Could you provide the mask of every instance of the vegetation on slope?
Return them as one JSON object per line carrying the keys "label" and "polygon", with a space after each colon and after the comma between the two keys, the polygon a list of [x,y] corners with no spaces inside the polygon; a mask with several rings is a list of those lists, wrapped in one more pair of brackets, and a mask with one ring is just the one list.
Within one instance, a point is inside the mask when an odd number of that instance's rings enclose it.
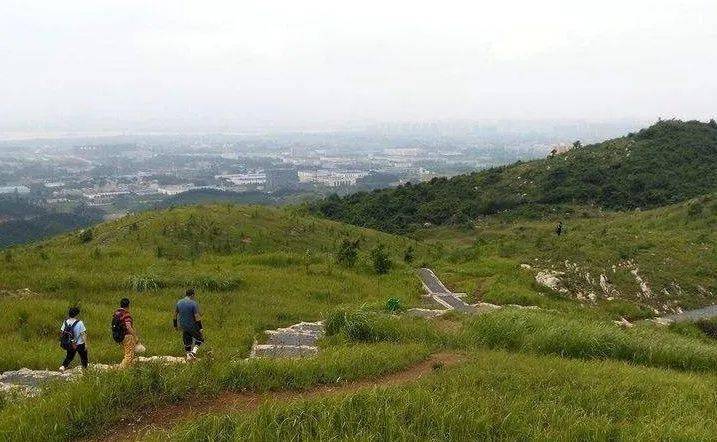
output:
{"label": "vegetation on slope", "polygon": [[478,350],[467,366],[437,370],[416,384],[400,387],[378,388],[338,397],[317,398],[291,403],[273,402],[260,407],[256,412],[208,417],[188,423],[170,434],[170,439],[182,441],[212,440],[580,440],[710,440],[717,430],[714,391],[717,386],[713,375],[698,375],[632,366],[611,362],[581,362],[553,357],[539,357]]}
{"label": "vegetation on slope", "polygon": [[592,204],[615,210],[656,207],[678,202],[717,190],[717,127],[695,121],[685,122],[672,120],[660,122],[635,134],[593,145],[572,149],[566,153],[541,160],[515,164],[451,178],[436,178],[426,183],[404,185],[398,188],[353,194],[345,197],[332,196],[315,204],[312,210],[329,218],[395,233],[404,233],[424,224],[462,224],[481,216],[517,209],[524,215],[536,215],[555,210],[556,204]]}
{"label": "vegetation on slope", "polygon": [[[265,330],[305,320],[318,320],[322,313],[341,305],[356,306],[365,303],[383,303],[387,297],[400,298],[405,305],[420,297],[420,285],[412,271],[400,258],[412,240],[300,215],[283,209],[223,205],[189,207],[130,216],[78,233],[68,234],[37,245],[9,249],[0,259],[0,316],[0,344],[5,350],[0,356],[0,370],[15,369],[21,366],[36,368],[56,368],[61,360],[56,342],[57,331],[70,305],[79,305],[88,330],[92,361],[117,362],[120,351],[107,330],[111,314],[122,297],[130,296],[137,329],[150,354],[182,354],[181,338],[172,334],[171,316],[174,303],[190,285],[197,289],[199,302],[204,312],[208,346],[220,359],[247,355],[254,338]],[[343,239],[358,240],[358,257],[353,267],[337,265],[336,252]],[[381,243],[394,264],[389,274],[376,275],[370,254]]]}
{"label": "vegetation on slope", "polygon": [[[451,228],[426,229],[415,233],[415,237],[443,251],[446,259],[437,265],[447,283],[456,291],[474,294],[476,299],[501,304],[505,303],[532,304],[555,307],[555,299],[579,299],[586,304],[614,314],[633,319],[715,304],[717,292],[717,193],[672,206],[640,212],[591,214],[566,220],[563,236],[554,235],[555,221],[530,221],[510,222],[501,217],[490,217],[479,221],[474,228],[460,230]],[[555,271],[567,293],[558,293],[536,284],[533,277],[540,271]],[[529,264],[531,269],[522,269],[520,264]]]}

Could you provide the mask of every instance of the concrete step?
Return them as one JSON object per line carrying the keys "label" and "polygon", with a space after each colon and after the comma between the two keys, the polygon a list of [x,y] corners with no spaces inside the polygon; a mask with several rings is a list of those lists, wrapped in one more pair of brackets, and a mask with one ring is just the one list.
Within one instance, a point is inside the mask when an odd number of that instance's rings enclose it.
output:
{"label": "concrete step", "polygon": [[318,348],[314,346],[296,345],[282,345],[260,344],[255,344],[252,349],[251,357],[263,357],[286,358],[293,358],[315,356],[318,352]]}
{"label": "concrete step", "polygon": [[292,346],[300,345],[315,346],[318,339],[320,337],[318,333],[305,333],[286,330],[288,329],[282,329],[278,330],[268,330],[265,332],[268,337],[268,344],[277,345],[294,345]]}
{"label": "concrete step", "polygon": [[310,333],[316,333],[323,334],[324,328],[323,322],[319,321],[320,322],[302,322],[291,326],[286,328],[296,331]]}

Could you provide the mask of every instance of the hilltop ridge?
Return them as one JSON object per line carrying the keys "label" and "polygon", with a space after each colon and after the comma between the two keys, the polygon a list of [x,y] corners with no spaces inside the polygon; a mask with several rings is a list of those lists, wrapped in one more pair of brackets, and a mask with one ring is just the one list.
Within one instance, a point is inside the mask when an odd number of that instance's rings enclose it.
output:
{"label": "hilltop ridge", "polygon": [[635,133],[593,145],[576,147],[565,153],[534,161],[517,163],[451,178],[435,178],[428,182],[417,184],[408,183],[398,188],[359,193],[342,197],[334,195],[313,205],[312,210],[328,218],[394,233],[405,233],[425,224],[459,224],[482,216],[508,211],[518,211],[523,216],[536,218],[545,213],[553,213],[559,205],[584,204],[593,205],[612,210],[653,208],[672,204],[717,190],[717,124],[692,121],[666,120]]}

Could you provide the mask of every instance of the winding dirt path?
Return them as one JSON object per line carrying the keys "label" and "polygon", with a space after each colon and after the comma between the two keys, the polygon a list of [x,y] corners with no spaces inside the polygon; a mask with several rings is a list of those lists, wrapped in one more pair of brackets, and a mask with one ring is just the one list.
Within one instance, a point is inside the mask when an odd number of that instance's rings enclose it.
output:
{"label": "winding dirt path", "polygon": [[185,421],[210,414],[229,413],[254,410],[261,404],[271,401],[279,401],[283,402],[355,392],[375,387],[399,385],[417,380],[434,370],[458,364],[467,358],[461,353],[442,352],[431,355],[425,360],[401,371],[374,378],[352,381],[339,384],[322,385],[303,391],[274,391],[261,394],[241,392],[225,392],[215,397],[197,397],[174,404],[144,410],[124,419],[107,430],[101,435],[86,440],[93,441],[133,441],[140,440],[152,430],[169,429]]}

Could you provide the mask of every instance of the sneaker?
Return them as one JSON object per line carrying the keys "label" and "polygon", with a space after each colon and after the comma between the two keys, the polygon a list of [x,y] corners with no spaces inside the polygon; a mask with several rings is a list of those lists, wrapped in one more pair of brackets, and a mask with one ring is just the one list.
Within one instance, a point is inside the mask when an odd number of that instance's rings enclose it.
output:
{"label": "sneaker", "polygon": [[196,357],[192,352],[187,352],[186,355],[186,359],[189,363],[190,362],[197,358]]}
{"label": "sneaker", "polygon": [[60,372],[63,372],[67,369],[63,366],[60,366],[59,369]]}

